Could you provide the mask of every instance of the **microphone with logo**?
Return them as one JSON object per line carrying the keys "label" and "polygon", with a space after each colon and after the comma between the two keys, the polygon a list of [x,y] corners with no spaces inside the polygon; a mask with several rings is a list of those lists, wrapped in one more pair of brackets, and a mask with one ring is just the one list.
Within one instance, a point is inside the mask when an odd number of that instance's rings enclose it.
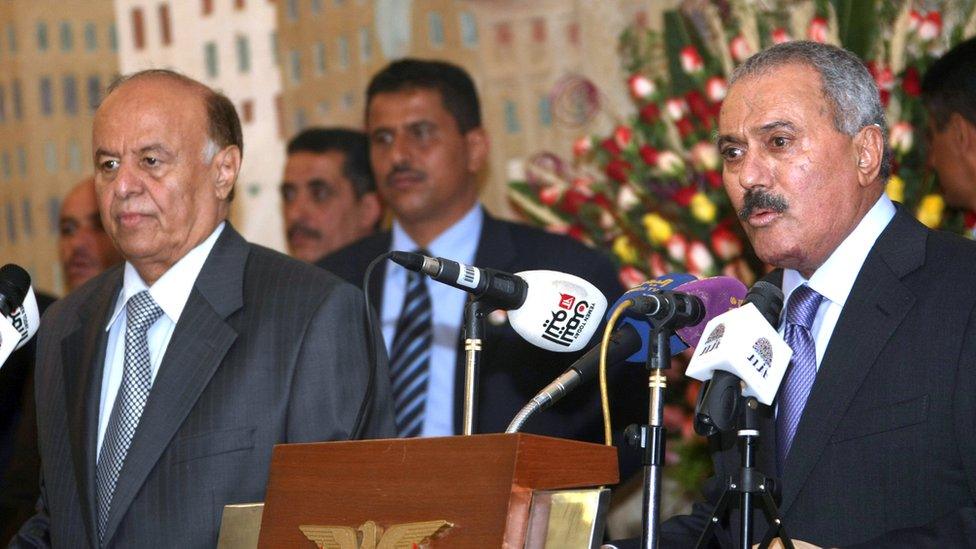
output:
{"label": "microphone with logo", "polygon": [[755,469],[755,453],[759,435],[758,404],[772,405],[792,355],[792,350],[776,331],[785,297],[779,287],[761,279],[750,289],[743,306],[713,319],[705,328],[703,340],[696,349],[685,374],[705,382],[696,407],[695,428],[700,435],[724,434],[736,429],[741,449],[741,468],[726,479],[726,485],[712,516],[698,540],[697,547],[703,547],[710,542],[716,525],[735,504],[732,498],[738,496],[740,523],[738,547],[752,547],[753,519],[753,498],[758,497],[764,509],[769,528],[764,539],[771,540],[777,535],[786,547],[791,546],[783,527],[783,521],[773,499],[773,480]]}
{"label": "microphone with logo", "polygon": [[[738,303],[745,292],[745,287],[739,281],[726,277],[698,280],[690,274],[671,273],[645,282],[623,294],[609,310],[614,310],[627,301],[635,304],[625,312],[609,339],[606,363],[610,365],[625,362],[644,364],[646,362],[650,338],[654,322],[641,309],[657,306],[656,297],[660,294],[672,291],[679,291],[693,296],[700,301],[704,314],[697,324],[678,329],[676,334],[671,336],[670,347],[672,356],[684,351],[690,345],[695,345],[705,323]],[[542,389],[524,406],[507,427],[506,432],[511,433],[518,432],[533,415],[548,408],[580,385],[596,377],[599,369],[601,347],[596,345],[552,382]]]}
{"label": "microphone with logo", "polygon": [[575,352],[584,348],[598,328],[607,306],[607,299],[595,285],[579,277],[555,271],[533,270],[512,274],[492,269],[474,267],[443,258],[433,258],[414,253],[397,251],[390,254],[392,260],[408,269],[426,274],[433,279],[470,293],[470,298],[465,308],[464,331],[466,362],[462,433],[472,435],[476,402],[478,370],[484,334],[484,317],[490,311],[500,309],[509,311],[508,320],[514,331],[527,341],[538,347],[555,352]]}
{"label": "microphone with logo", "polygon": [[7,264],[0,268],[0,368],[5,363],[10,354],[24,346],[36,333],[39,323],[39,313],[36,298],[31,283],[29,274],[22,268],[13,264]]}

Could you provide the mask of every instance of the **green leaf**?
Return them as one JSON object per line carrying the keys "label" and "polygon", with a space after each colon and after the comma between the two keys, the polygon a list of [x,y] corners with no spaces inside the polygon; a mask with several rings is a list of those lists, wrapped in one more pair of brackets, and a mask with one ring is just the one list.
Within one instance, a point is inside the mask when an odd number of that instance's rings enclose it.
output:
{"label": "green leaf", "polygon": [[863,59],[867,59],[871,52],[871,47],[879,30],[878,11],[874,0],[831,0],[836,13],[839,27],[838,32],[843,47],[853,52]]}

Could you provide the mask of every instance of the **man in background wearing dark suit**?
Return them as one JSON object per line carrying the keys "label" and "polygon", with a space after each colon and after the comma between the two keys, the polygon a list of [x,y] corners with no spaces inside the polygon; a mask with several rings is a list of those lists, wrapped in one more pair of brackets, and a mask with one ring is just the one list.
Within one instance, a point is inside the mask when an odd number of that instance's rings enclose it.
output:
{"label": "man in background wearing dark suit", "polygon": [[[360,291],[325,272],[245,241],[226,220],[243,150],[240,122],[230,100],[195,81],[171,71],[142,71],[113,85],[94,117],[92,145],[102,222],[126,260],[53,305],[40,326],[36,370],[38,426],[43,478],[39,512],[23,526],[13,546],[102,547],[214,547],[224,504],[263,500],[273,444],[393,435],[384,349],[366,337],[365,310]],[[371,377],[371,353],[379,368]]]}
{"label": "man in background wearing dark suit", "polygon": [[[467,264],[510,272],[532,269],[548,269],[575,274],[597,285],[611,302],[623,291],[609,259],[569,238],[493,218],[479,203],[478,176],[487,161],[490,140],[482,125],[479,101],[472,79],[462,68],[444,62],[407,59],[392,63],[374,76],[368,88],[365,119],[372,167],[380,194],[394,215],[393,230],[365,238],[325,258],[319,265],[358,285],[370,261],[389,250],[421,251]],[[413,274],[389,262],[376,271],[369,288],[379,310],[390,355],[392,383],[400,436],[429,436],[459,434],[461,426],[464,351],[460,348],[462,314],[467,293]],[[519,409],[539,390],[565,369],[579,354],[567,356],[540,350],[520,338],[502,317],[489,318],[480,379],[479,407],[475,433],[502,432]],[[602,433],[595,384],[588,384],[559,404],[528,422],[525,430],[554,436],[599,441]],[[623,378],[632,381],[626,394],[614,390],[615,402],[628,404],[616,409],[615,425],[622,426],[641,418],[638,392],[647,377],[639,366],[612,372],[615,382]]]}
{"label": "man in background wearing dark suit", "polygon": [[[780,332],[795,351],[773,408],[762,406],[757,468],[777,480],[783,495],[779,506],[788,535],[824,547],[967,547],[976,541],[976,333],[976,244],[953,235],[929,230],[883,193],[891,167],[885,118],[876,85],[861,61],[852,52],[812,42],[792,42],[771,47],[747,60],[734,74],[721,112],[718,145],[724,160],[724,184],[760,259],[783,270],[773,273],[786,297]],[[665,522],[666,547],[691,547],[704,526],[728,475],[741,465],[735,434],[714,442],[716,475],[705,487],[708,504],[696,506],[694,514]],[[738,511],[718,529],[729,545],[739,537]],[[766,522],[757,504],[755,542],[764,533]]]}
{"label": "man in background wearing dark suit", "polygon": [[305,129],[289,141],[280,193],[289,255],[307,262],[314,262],[340,248],[372,233],[381,219],[382,208],[370,167],[366,136],[361,132],[349,129],[316,127]]}

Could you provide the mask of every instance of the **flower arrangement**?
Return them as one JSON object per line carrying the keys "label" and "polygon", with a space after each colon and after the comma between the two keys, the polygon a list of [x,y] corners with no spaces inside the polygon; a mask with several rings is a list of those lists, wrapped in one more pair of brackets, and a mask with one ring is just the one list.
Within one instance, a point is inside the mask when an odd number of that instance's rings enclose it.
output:
{"label": "flower arrangement", "polygon": [[[527,218],[549,229],[608,250],[618,263],[622,282],[628,287],[674,270],[700,276],[729,275],[751,285],[764,266],[754,256],[722,187],[721,160],[712,138],[734,66],[763,48],[792,39],[805,39],[841,45],[862,57],[877,82],[887,113],[895,165],[885,192],[915,213],[925,225],[962,232],[976,224],[976,215],[948,211],[925,165],[924,140],[915,135],[925,126],[919,83],[928,65],[951,46],[976,32],[976,0],[937,1],[855,0],[810,0],[803,2],[768,0],[686,0],[680,10],[667,13],[662,33],[632,26],[621,35],[619,47],[634,111],[623,117],[598,106],[599,94],[592,82],[562,83],[550,99],[553,105],[567,102],[566,90],[574,90],[575,112],[601,113],[613,121],[608,135],[583,135],[573,143],[570,160],[547,151],[534,155],[525,164],[525,178],[510,183],[510,200]],[[691,418],[699,385],[673,370],[665,418],[673,435],[668,462],[679,466],[671,470],[688,490],[695,490],[708,469],[704,441],[692,433]]]}

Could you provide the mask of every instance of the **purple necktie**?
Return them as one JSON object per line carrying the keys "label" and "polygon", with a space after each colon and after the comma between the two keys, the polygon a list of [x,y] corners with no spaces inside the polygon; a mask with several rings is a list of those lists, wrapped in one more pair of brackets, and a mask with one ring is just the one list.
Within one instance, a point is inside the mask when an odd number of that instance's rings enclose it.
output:
{"label": "purple necktie", "polygon": [[817,373],[815,344],[810,331],[823,296],[804,285],[796,288],[790,297],[786,309],[785,341],[794,350],[791,362],[780,391],[776,421],[777,431],[777,462],[780,472],[784,470],[786,458],[789,452],[795,433]]}

